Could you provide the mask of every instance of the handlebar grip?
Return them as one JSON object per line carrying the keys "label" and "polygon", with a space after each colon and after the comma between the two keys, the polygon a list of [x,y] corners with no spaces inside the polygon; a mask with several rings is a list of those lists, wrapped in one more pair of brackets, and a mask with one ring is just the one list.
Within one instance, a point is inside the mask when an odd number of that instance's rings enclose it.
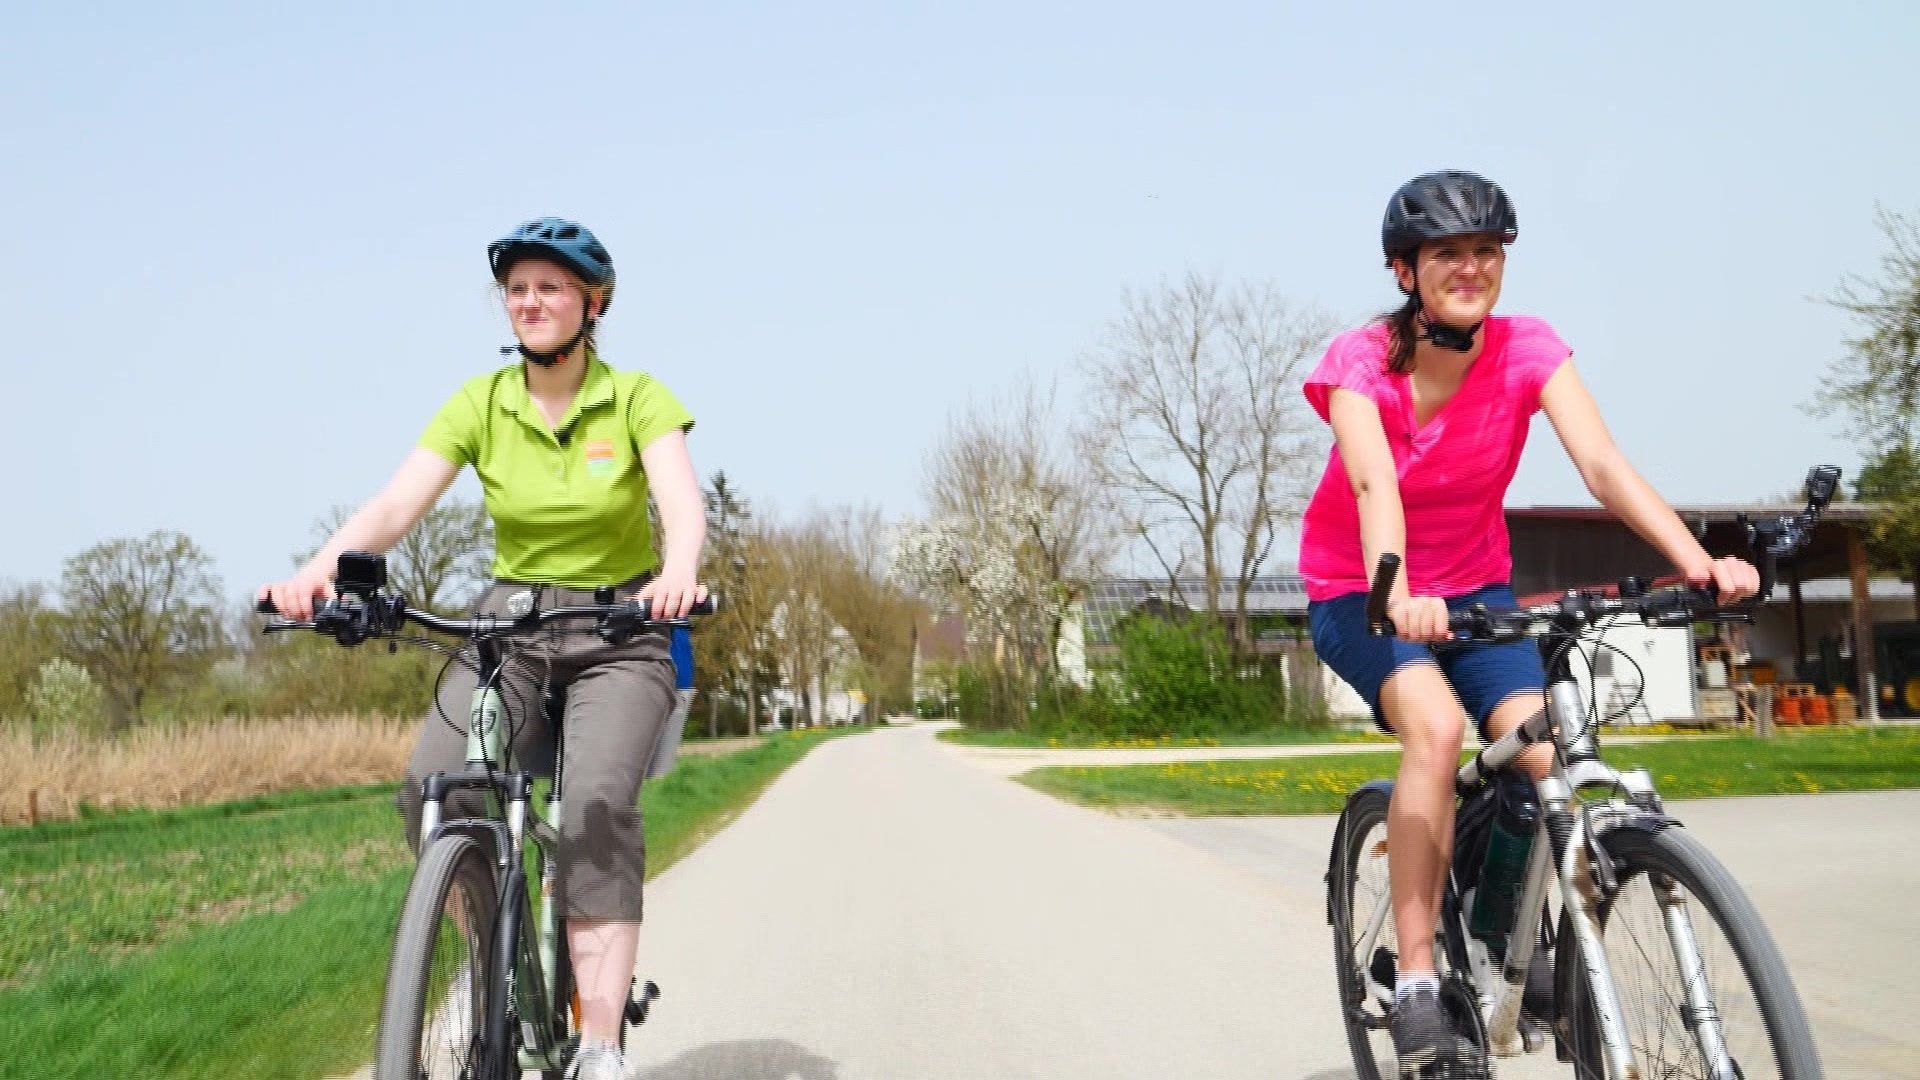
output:
{"label": "handlebar grip", "polygon": [[1381,555],[1376,566],[1366,604],[1366,617],[1369,631],[1377,636],[1388,636],[1397,632],[1387,614],[1387,607],[1393,585],[1402,563],[1401,557],[1395,553],[1388,552]]}
{"label": "handlebar grip", "polygon": [[[713,615],[719,608],[719,597],[710,594],[707,598],[692,605],[682,617],[697,617]],[[636,600],[635,603],[639,620],[643,622],[653,621],[654,616],[651,610],[651,603],[647,600]]]}
{"label": "handlebar grip", "polygon": [[279,610],[270,598],[261,597],[257,599],[254,611],[260,614],[279,614]]}

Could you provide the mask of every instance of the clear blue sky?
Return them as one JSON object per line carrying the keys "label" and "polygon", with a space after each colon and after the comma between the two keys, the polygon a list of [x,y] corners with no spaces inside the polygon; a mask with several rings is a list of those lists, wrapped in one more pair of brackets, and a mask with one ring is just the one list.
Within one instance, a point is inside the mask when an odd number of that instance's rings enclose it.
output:
{"label": "clear blue sky", "polygon": [[[1441,166],[1473,167],[1507,186],[1522,222],[1502,309],[1546,315],[1563,332],[1626,451],[1673,501],[1732,500],[1790,489],[1812,461],[1855,457],[1800,409],[1847,330],[1842,314],[1809,300],[1878,262],[1874,208],[1919,209],[1920,6],[1909,4],[1293,4],[685,4],[43,4],[10,11],[0,41],[0,203],[7,211],[0,289],[14,402],[0,436],[11,470],[0,578],[55,580],[63,558],[102,538],[178,528],[210,549],[230,593],[283,573],[319,513],[372,495],[459,381],[495,365],[508,331],[488,292],[483,245],[523,218],[552,213],[584,220],[612,247],[623,283],[603,336],[611,363],[654,371],[696,412],[695,464],[786,510],[851,502],[915,512],[922,452],[948,410],[1030,372],[1066,375],[1119,309],[1122,292],[1198,270],[1264,280],[1353,322],[1395,300],[1375,247],[1384,197],[1407,176]],[[1539,429],[1511,496],[1518,503],[1586,501],[1549,432]]]}

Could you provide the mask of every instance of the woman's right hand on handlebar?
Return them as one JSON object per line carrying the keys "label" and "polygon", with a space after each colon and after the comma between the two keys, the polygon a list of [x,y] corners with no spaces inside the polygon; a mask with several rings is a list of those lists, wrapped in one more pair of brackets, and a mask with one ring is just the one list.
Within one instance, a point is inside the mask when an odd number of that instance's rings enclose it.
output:
{"label": "woman's right hand on handlebar", "polygon": [[1450,614],[1444,601],[1438,597],[1408,597],[1389,601],[1387,610],[1397,636],[1408,641],[1430,643],[1451,640],[1449,625]]}
{"label": "woman's right hand on handlebar", "polygon": [[259,591],[257,599],[271,600],[281,617],[289,621],[303,622],[312,620],[316,601],[333,597],[332,579],[323,574],[315,574],[304,571],[287,580],[263,586]]}

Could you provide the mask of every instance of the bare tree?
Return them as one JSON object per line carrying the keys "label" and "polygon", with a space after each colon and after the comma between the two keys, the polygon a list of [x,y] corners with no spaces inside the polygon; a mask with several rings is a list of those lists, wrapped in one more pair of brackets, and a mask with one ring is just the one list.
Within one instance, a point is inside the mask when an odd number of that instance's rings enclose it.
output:
{"label": "bare tree", "polygon": [[773,601],[767,617],[787,686],[800,694],[809,721],[818,716],[821,695],[834,658],[836,624],[826,603],[827,579],[839,562],[830,537],[819,519],[778,531],[773,538]]}
{"label": "bare tree", "polygon": [[1129,295],[1101,345],[1082,361],[1090,386],[1090,406],[1079,437],[1097,481],[1123,516],[1126,532],[1150,549],[1178,595],[1178,578],[1196,567],[1206,594],[1186,601],[1218,617],[1223,586],[1232,584],[1235,644],[1244,651],[1249,645],[1246,596],[1284,530],[1297,518],[1308,494],[1312,468],[1324,451],[1324,436],[1301,397],[1301,383],[1311,360],[1333,329],[1332,319],[1315,309],[1292,304],[1269,287],[1245,285],[1224,291],[1214,279],[1191,273],[1181,284]]}
{"label": "bare tree", "polygon": [[143,704],[150,693],[205,670],[221,649],[222,600],[210,557],[184,534],[160,529],[141,539],[114,539],[97,544],[68,559],[62,573],[60,636],[66,656],[86,668],[106,693],[116,732],[141,721]]}
{"label": "bare tree", "polygon": [[[445,612],[458,610],[472,603],[488,581],[494,550],[492,522],[482,503],[447,498],[434,506],[387,552],[389,580],[394,589],[418,607]],[[314,546],[295,558],[296,564],[304,564],[353,512],[352,507],[336,506],[313,525]]]}
{"label": "bare tree", "polygon": [[848,684],[866,692],[872,719],[895,707],[910,708],[914,625],[924,607],[889,576],[887,539],[890,531],[878,509],[865,507],[842,509],[820,515],[822,529],[835,555],[824,579],[823,601],[832,620],[847,633],[847,642],[854,654],[847,671]]}

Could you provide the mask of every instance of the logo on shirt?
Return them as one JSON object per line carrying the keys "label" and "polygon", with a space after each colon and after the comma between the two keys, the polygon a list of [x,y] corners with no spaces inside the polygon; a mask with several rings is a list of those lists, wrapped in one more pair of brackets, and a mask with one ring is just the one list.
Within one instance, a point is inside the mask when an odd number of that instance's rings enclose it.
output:
{"label": "logo on shirt", "polygon": [[600,478],[612,475],[615,469],[613,440],[597,439],[584,442],[584,459],[587,472],[590,477]]}

